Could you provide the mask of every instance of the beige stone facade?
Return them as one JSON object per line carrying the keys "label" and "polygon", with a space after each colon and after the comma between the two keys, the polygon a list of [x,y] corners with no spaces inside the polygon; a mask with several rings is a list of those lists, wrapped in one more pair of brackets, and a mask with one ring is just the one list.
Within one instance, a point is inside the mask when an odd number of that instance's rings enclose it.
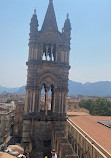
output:
{"label": "beige stone facade", "polygon": [[11,135],[12,133],[10,132],[13,132],[11,128],[11,126],[13,122],[12,123],[13,117],[13,111],[7,111],[9,112],[5,111],[0,111],[0,150],[4,150],[2,149],[6,148],[7,144],[10,140],[11,139]]}

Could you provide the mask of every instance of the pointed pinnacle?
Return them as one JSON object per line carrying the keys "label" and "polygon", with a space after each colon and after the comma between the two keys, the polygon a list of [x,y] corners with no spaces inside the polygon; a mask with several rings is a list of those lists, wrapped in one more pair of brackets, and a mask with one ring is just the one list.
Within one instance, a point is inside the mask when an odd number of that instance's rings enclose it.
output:
{"label": "pointed pinnacle", "polygon": [[49,0],[50,3],[54,1],[53,0]]}
{"label": "pointed pinnacle", "polygon": [[69,14],[67,12],[67,19],[69,19]]}
{"label": "pointed pinnacle", "polygon": [[34,9],[34,15],[36,15],[36,9]]}

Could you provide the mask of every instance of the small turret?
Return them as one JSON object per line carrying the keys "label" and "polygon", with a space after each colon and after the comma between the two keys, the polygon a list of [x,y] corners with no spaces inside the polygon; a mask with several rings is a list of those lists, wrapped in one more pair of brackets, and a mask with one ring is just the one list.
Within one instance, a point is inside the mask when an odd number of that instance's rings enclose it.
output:
{"label": "small turret", "polygon": [[69,17],[69,14],[67,14],[67,17],[65,21],[64,26],[62,30],[63,37],[64,39],[64,43],[67,49],[67,51],[70,51],[70,44],[71,36],[70,38],[71,34],[71,25]]}
{"label": "small turret", "polygon": [[69,17],[69,14],[67,14],[67,19],[65,20],[64,27],[64,32],[69,33],[71,33],[71,25]]}
{"label": "small turret", "polygon": [[34,13],[31,19],[30,28],[30,42],[35,42],[37,36],[38,30],[38,25],[39,27],[36,13],[36,9],[34,9]]}

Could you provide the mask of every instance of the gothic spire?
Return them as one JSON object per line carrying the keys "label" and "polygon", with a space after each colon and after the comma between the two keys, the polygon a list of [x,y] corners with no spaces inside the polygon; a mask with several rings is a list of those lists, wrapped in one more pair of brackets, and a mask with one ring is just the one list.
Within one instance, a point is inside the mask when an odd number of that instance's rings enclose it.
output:
{"label": "gothic spire", "polygon": [[36,42],[37,38],[38,28],[39,24],[38,26],[38,21],[36,13],[36,9],[34,9],[34,13],[31,19],[30,26],[30,35],[29,33],[30,37],[29,42]]}
{"label": "gothic spire", "polygon": [[38,31],[38,25],[39,27],[38,22],[38,21],[36,13],[36,9],[34,9],[34,13],[31,19],[30,28],[30,30],[31,32]]}
{"label": "gothic spire", "polygon": [[64,25],[64,30],[65,32],[69,32],[70,34],[71,30],[71,25],[69,17],[69,16],[68,12],[67,15]]}
{"label": "gothic spire", "polygon": [[49,0],[49,4],[45,17],[42,27],[42,31],[43,30],[50,27],[57,31],[58,31],[58,29],[56,19],[55,13],[53,5],[53,0]]}

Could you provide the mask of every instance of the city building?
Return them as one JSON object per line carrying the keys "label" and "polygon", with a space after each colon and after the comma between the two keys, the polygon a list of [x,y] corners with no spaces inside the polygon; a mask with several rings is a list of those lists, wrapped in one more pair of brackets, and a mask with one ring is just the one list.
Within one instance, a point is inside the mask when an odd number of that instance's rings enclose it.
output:
{"label": "city building", "polygon": [[68,139],[72,146],[74,150],[74,152],[78,154],[79,158],[111,158],[111,117],[101,116],[94,116],[88,115],[84,113],[84,115],[78,114],[77,116],[74,112],[73,118],[71,112],[71,118],[70,116],[67,122],[68,122]]}
{"label": "city building", "polygon": [[80,101],[76,99],[72,99],[69,97],[68,96],[67,103],[67,109],[70,110],[78,110],[79,108],[79,103]]}
{"label": "city building", "polygon": [[14,116],[14,111],[13,110],[11,111],[7,110],[9,111],[5,110],[1,111],[0,109],[0,150],[4,151],[2,150],[6,149],[7,145],[8,144],[10,140],[12,135],[13,135],[13,122],[14,124],[13,120]]}
{"label": "city building", "polygon": [[20,94],[10,93],[2,92],[4,93],[0,93],[0,103],[6,103],[4,104],[8,103],[7,104],[12,102],[15,101],[13,102],[20,101],[24,101],[25,99],[25,95]]}

